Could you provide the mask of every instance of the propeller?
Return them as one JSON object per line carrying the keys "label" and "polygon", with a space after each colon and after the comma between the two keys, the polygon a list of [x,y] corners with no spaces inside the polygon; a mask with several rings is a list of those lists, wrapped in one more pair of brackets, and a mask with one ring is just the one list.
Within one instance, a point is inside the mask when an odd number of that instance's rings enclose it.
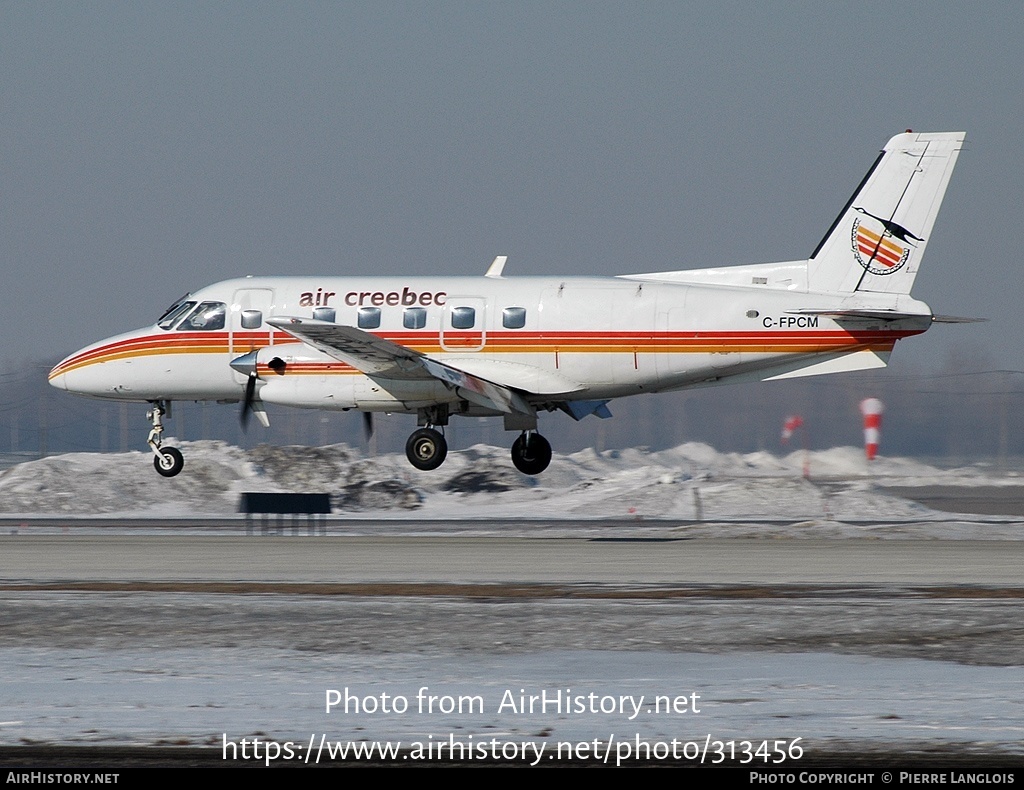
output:
{"label": "propeller", "polygon": [[244,397],[240,414],[240,424],[243,432],[247,432],[250,415],[253,410],[253,405],[255,398],[256,383],[258,378],[255,373],[251,373],[248,377],[246,384]]}
{"label": "propeller", "polygon": [[257,368],[257,357],[258,351],[252,351],[233,360],[229,363],[234,370],[247,376],[240,415],[240,424],[243,431],[247,431],[250,416],[252,412],[256,410],[256,387],[258,379]]}
{"label": "propeller", "polygon": [[374,434],[374,421],[372,412],[362,412],[363,431],[366,442],[369,443]]}

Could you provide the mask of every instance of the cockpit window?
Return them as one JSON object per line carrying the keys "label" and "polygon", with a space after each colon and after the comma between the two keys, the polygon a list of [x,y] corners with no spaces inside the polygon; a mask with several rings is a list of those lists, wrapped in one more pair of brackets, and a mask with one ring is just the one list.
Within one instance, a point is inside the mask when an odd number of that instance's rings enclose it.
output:
{"label": "cockpit window", "polygon": [[195,306],[196,302],[192,301],[179,301],[169,308],[158,320],[157,325],[162,329],[167,330],[171,329],[178,320]]}
{"label": "cockpit window", "polygon": [[178,325],[177,331],[206,331],[223,329],[225,325],[226,309],[225,303],[219,302],[202,302],[187,318]]}

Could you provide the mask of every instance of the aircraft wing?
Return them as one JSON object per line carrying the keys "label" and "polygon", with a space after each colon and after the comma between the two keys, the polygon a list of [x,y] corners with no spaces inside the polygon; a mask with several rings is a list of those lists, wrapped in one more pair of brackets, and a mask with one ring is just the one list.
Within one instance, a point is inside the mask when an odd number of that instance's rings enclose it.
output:
{"label": "aircraft wing", "polygon": [[428,357],[420,352],[351,326],[339,325],[307,318],[268,318],[267,323],[326,354],[353,367],[371,377],[390,379],[437,379],[448,387],[457,389],[462,397],[480,406],[506,413],[534,414],[534,410],[520,393],[513,389],[473,375]]}
{"label": "aircraft wing", "polygon": [[268,318],[267,323],[330,356],[353,367],[367,375],[393,379],[426,379],[431,377],[422,364],[423,354],[413,349],[405,347],[357,328],[312,319],[294,318]]}

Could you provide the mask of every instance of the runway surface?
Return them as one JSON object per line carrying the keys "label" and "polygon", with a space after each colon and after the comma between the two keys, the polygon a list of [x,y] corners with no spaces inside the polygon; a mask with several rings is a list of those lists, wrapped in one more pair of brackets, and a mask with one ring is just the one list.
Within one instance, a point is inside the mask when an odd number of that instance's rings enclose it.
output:
{"label": "runway surface", "polygon": [[107,581],[142,582],[169,581],[201,581],[323,583],[429,583],[715,584],[948,585],[1024,587],[1024,542],[991,541],[753,540],[657,540],[564,538],[558,539],[433,537],[337,537],[110,535],[24,536],[0,535],[0,582]]}
{"label": "runway surface", "polygon": [[[1024,544],[1013,541],[789,540],[639,540],[613,533],[594,538],[582,526],[580,536],[555,538],[407,536],[369,537],[92,534],[0,536],[0,651],[7,699],[0,727],[0,745],[173,744],[214,749],[224,740],[252,735],[305,742],[317,732],[340,741],[489,737],[542,743],[639,738],[801,739],[811,756],[840,753],[887,755],[922,754],[1024,756],[1024,707],[1018,691],[1024,678]],[[604,697],[700,694],[701,712],[629,716],[617,712],[525,711],[500,705],[506,694],[570,691]],[[386,695],[411,699],[425,686],[442,695],[480,697],[481,710],[444,713],[324,712],[327,689],[347,689],[362,698]]]}

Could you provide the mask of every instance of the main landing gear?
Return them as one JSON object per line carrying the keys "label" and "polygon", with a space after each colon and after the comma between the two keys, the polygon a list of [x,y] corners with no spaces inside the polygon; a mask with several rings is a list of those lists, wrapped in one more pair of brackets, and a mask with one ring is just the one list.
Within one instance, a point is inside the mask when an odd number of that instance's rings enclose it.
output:
{"label": "main landing gear", "polygon": [[529,475],[536,475],[544,471],[548,466],[552,457],[552,449],[549,442],[541,435],[533,431],[524,431],[513,444],[511,450],[511,455],[513,463],[520,472]]}
{"label": "main landing gear", "polygon": [[424,471],[436,469],[444,462],[448,450],[447,443],[443,435],[433,428],[420,428],[412,433],[406,443],[406,454],[408,459],[413,466]]}
{"label": "main landing gear", "polygon": [[[426,427],[417,430],[411,434],[406,444],[406,454],[409,461],[416,468],[425,471],[437,469],[445,460],[448,449],[447,443],[443,435],[433,427]],[[533,431],[524,431],[511,448],[512,461],[518,470],[527,475],[536,475],[547,469],[552,457],[552,450],[549,442],[541,435]]]}
{"label": "main landing gear", "polygon": [[184,460],[180,451],[172,447],[162,447],[162,434],[164,429],[162,418],[166,413],[169,417],[170,404],[164,401],[155,401],[153,405],[153,409],[147,412],[147,417],[151,422],[153,426],[147,442],[154,454],[154,467],[159,474],[165,477],[174,477],[182,471],[184,464]]}

